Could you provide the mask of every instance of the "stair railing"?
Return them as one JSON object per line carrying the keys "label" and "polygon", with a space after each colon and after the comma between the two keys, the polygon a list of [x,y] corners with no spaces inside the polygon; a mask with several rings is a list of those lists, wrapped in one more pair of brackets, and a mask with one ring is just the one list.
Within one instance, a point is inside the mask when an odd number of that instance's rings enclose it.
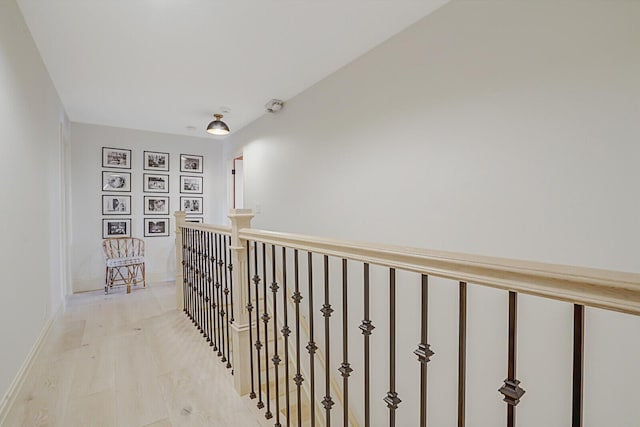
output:
{"label": "stair railing", "polygon": [[[413,425],[427,426],[427,365],[435,354],[429,343],[429,276],[451,280],[458,286],[458,375],[457,388],[458,426],[465,426],[466,366],[467,290],[469,286],[484,286],[506,291],[508,310],[507,376],[498,389],[504,400],[508,427],[516,426],[516,407],[525,394],[516,373],[518,294],[526,294],[571,303],[574,308],[573,323],[572,380],[572,426],[582,426],[583,400],[585,307],[593,307],[636,315],[640,315],[640,274],[611,271],[465,254],[346,241],[250,229],[251,211],[235,210],[231,212],[232,229],[199,224],[186,224],[183,213],[176,213],[178,258],[177,291],[179,308],[183,308],[208,337],[219,330],[200,311],[209,304],[230,312],[217,292],[221,287],[208,287],[211,268],[206,266],[214,252],[205,233],[223,236],[222,251],[215,256],[219,263],[227,241],[232,261],[230,269],[235,291],[232,327],[234,382],[239,393],[255,398],[258,353],[261,349],[260,336],[253,334],[262,319],[262,328],[273,328],[272,335],[295,341],[293,355],[278,347],[278,339],[274,340],[274,348],[267,358],[275,374],[276,396],[268,412],[275,425],[332,425],[334,401],[327,376],[316,378],[315,362],[319,345],[326,346],[327,370],[336,367],[343,380],[342,426],[354,424],[348,418],[351,397],[357,397],[362,404],[358,411],[364,426],[382,425],[381,419],[372,422],[372,405],[386,404],[389,426],[395,426],[402,399],[396,386],[397,377],[398,287],[416,286],[419,297],[419,333],[415,338],[416,373],[419,377],[419,412],[410,415]],[[388,341],[387,393],[381,401],[371,399],[371,338],[376,334],[371,304],[372,291],[388,299],[387,336],[375,338]],[[263,307],[262,318],[252,320],[253,310],[259,302],[257,293],[252,294],[262,282],[263,298],[272,298],[272,319]],[[279,401],[278,387],[295,386],[296,409]],[[303,420],[301,387],[304,380],[309,382],[308,419]],[[362,358],[361,384],[351,384],[354,357]],[[300,313],[306,311],[308,322],[308,343],[300,342]],[[371,271],[373,267],[386,270],[385,284],[372,286]],[[295,369],[282,377],[279,372],[281,362],[290,356],[295,360]],[[352,332],[355,327],[362,333],[361,350],[354,351]],[[348,312],[356,305],[362,308],[363,316],[358,326]],[[294,309],[291,313],[286,301],[289,287],[293,289]],[[413,284],[397,278],[406,271],[417,277]],[[349,292],[356,286],[363,286],[355,302]],[[355,268],[363,273],[355,285],[352,279]],[[330,363],[337,345],[340,364]],[[303,358],[308,366],[308,378],[302,377]],[[282,264],[282,277],[279,282],[275,266]],[[278,314],[288,316],[280,330]],[[325,414],[316,414],[318,400],[325,410]],[[314,318],[324,317],[324,327],[315,324]],[[351,390],[357,391],[358,396],[350,395]],[[272,253],[267,263],[266,252]]]}

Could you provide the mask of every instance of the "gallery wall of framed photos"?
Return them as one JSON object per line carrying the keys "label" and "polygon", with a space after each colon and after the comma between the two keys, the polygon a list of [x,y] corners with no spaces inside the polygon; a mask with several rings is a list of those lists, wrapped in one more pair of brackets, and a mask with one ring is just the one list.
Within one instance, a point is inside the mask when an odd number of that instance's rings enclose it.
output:
{"label": "gallery wall of framed photos", "polygon": [[[123,237],[132,237],[131,218],[124,218],[120,215],[131,215],[132,196],[125,193],[131,193],[132,173],[127,171],[132,169],[133,149],[108,147],[102,147],[102,234],[102,238]],[[171,166],[171,156],[170,152],[152,151],[142,151],[142,200],[144,217],[143,226],[143,237],[169,237],[171,226],[170,208],[171,204],[170,188]],[[186,212],[189,221],[202,221],[204,212],[204,181],[205,155],[180,153],[176,163],[180,164],[179,189],[180,196],[178,209]],[[138,197],[133,197],[133,203],[137,203]]]}
{"label": "gallery wall of framed photos", "polygon": [[70,158],[71,170],[70,181],[73,218],[70,224],[74,242],[71,249],[73,286],[75,292],[98,289],[104,279],[104,262],[101,244],[104,237],[130,236],[143,238],[146,242],[147,266],[150,280],[170,280],[175,274],[175,214],[185,202],[188,212],[186,220],[217,224],[227,224],[226,189],[223,146],[213,143],[209,139],[74,123],[72,127]]}

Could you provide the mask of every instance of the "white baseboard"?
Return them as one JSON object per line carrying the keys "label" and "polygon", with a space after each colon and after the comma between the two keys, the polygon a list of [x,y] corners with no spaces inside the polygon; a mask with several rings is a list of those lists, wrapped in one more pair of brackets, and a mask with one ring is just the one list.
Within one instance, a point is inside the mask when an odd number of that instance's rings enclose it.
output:
{"label": "white baseboard", "polygon": [[23,384],[25,379],[32,368],[33,362],[39,354],[52,325],[63,311],[64,304],[61,304],[59,310],[49,318],[42,329],[40,334],[35,342],[26,358],[11,384],[0,402],[0,426],[3,425],[4,421],[13,405],[18,394]]}

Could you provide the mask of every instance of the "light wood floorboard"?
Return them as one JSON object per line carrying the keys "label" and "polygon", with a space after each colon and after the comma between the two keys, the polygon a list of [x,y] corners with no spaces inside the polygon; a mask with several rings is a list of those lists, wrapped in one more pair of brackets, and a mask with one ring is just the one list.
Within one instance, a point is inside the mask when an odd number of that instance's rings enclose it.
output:
{"label": "light wood floorboard", "polygon": [[74,295],[69,298],[66,310],[53,325],[40,353],[27,377],[3,426],[58,426],[62,427],[125,426],[145,427],[198,426],[250,427],[260,425],[246,403],[233,389],[231,373],[213,352],[209,345],[184,314],[175,310],[175,291],[173,283],[148,284],[147,288],[134,287],[131,294],[126,294],[124,288],[115,289],[107,296],[101,291]]}

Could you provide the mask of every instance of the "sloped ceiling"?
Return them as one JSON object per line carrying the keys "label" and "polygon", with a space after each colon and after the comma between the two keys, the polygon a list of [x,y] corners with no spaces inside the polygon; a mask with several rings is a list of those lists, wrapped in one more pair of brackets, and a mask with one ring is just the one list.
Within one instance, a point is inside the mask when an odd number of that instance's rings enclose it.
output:
{"label": "sloped ceiling", "polygon": [[264,114],[264,104],[271,98],[289,99],[441,6],[446,0],[121,0],[17,0],[71,121],[170,133],[209,137],[204,130],[214,113],[227,106],[231,111],[224,118],[234,132]]}

